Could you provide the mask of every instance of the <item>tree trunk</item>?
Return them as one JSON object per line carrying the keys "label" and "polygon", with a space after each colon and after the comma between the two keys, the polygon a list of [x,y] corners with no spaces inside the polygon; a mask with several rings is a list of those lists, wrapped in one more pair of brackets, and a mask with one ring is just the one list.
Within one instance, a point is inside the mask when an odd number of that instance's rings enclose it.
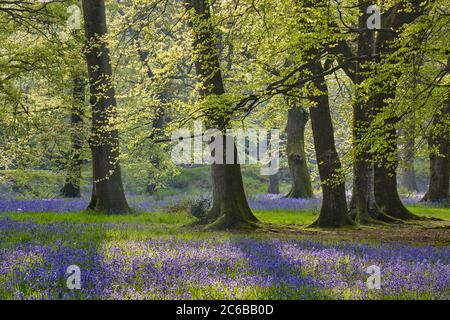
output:
{"label": "tree trunk", "polygon": [[[159,135],[163,132],[163,128],[165,120],[165,114],[164,104],[166,104],[168,100],[168,96],[164,93],[160,93],[160,100],[163,105],[157,109],[157,113],[156,118],[152,121],[151,133],[150,137],[154,137]],[[146,191],[149,195],[154,195],[157,191],[157,184],[154,180],[155,175],[153,171],[149,169],[148,176],[148,181]],[[153,168],[158,168],[161,162],[161,157],[157,151],[155,154],[150,154],[150,161]]]}
{"label": "tree trunk", "polygon": [[[211,223],[210,228],[215,229],[229,229],[227,228],[241,229],[254,228],[258,222],[257,218],[253,214],[248,204],[244,189],[240,166],[237,161],[237,151],[235,146],[234,146],[235,164],[212,164],[211,170],[212,174],[213,190],[213,205],[209,215],[209,220]],[[226,154],[231,151],[226,149],[226,135],[223,135],[224,159],[226,159]]]}
{"label": "tree trunk", "polygon": [[[392,217],[403,220],[416,219],[421,219],[412,213],[403,205],[398,193],[397,182],[398,154],[398,141],[396,127],[399,121],[398,117],[390,117],[379,123],[379,128],[375,128],[382,139],[383,157],[375,163],[374,175],[375,191],[375,196],[377,203],[382,210]],[[395,39],[399,30],[406,24],[411,22],[421,14],[420,1],[412,1],[413,11],[407,11],[403,10],[405,5],[401,2],[396,5],[393,10],[386,18],[389,22],[387,26],[391,28],[394,32],[381,32],[377,35],[376,44],[381,58],[392,51],[392,43]],[[397,71],[390,75],[390,81],[383,80],[384,83],[374,86],[379,87],[374,94],[374,116],[376,116],[385,110],[388,106],[388,101],[394,100],[396,96],[397,86],[397,81],[401,75]]]}
{"label": "tree trunk", "polygon": [[80,77],[75,77],[73,85],[73,103],[71,117],[71,152],[68,164],[65,183],[61,191],[61,196],[69,198],[77,198],[81,197],[80,187],[82,162],[81,158],[82,146],[82,127],[83,121],[81,117],[83,113],[85,100],[84,89],[84,80]]}
{"label": "tree trunk", "polygon": [[[390,215],[390,211],[386,211],[379,205],[378,201],[385,200],[377,198],[377,189],[376,185],[378,176],[378,168],[375,164],[369,151],[370,145],[369,139],[367,135],[371,125],[371,117],[370,112],[373,108],[373,98],[371,98],[367,104],[358,99],[353,106],[353,147],[354,151],[353,174],[353,184],[352,199],[350,207],[350,216],[358,223],[365,224],[376,223],[378,220],[386,222],[400,222]],[[394,193],[398,196],[397,190]],[[359,75],[357,74],[357,80]]]}
{"label": "tree trunk", "polygon": [[[213,192],[213,205],[209,215],[210,228],[217,229],[240,228],[251,228],[255,227],[258,221],[251,211],[248,205],[244,190],[240,166],[237,162],[237,155],[236,146],[232,145],[234,150],[227,150],[225,141],[223,145],[225,160],[227,153],[233,151],[235,160],[234,164],[212,164],[211,168],[212,172]],[[194,35],[194,43],[193,43],[195,67],[197,75],[202,83],[199,93],[203,98],[212,95],[220,96],[225,93],[218,55],[216,48],[215,34],[211,19],[209,4],[208,0],[187,0],[185,2],[187,9],[192,10],[195,16],[191,18],[189,24],[193,31]],[[205,112],[211,125],[224,132],[229,122],[229,115],[217,112],[217,110],[210,109]],[[221,138],[226,139],[225,134]]]}
{"label": "tree trunk", "polygon": [[[422,201],[445,202],[450,202],[449,190],[450,168],[450,131],[448,124],[450,121],[450,94],[448,94],[441,111],[436,114],[433,120],[433,128],[437,129],[438,133],[433,133],[429,136],[428,141],[430,152],[430,173],[428,190]],[[447,73],[450,73],[450,55],[447,61]]]}
{"label": "tree trunk", "polygon": [[279,173],[277,173],[269,176],[269,180],[268,193],[271,194],[278,194],[280,193],[279,188]]}
{"label": "tree trunk", "polygon": [[[442,137],[438,138],[429,138],[430,154],[430,173],[428,189],[422,201],[443,202],[450,202],[449,189],[449,162],[450,154],[448,145],[448,141],[444,143],[444,139]],[[434,150],[436,147],[439,151],[438,155]]]}
{"label": "tree trunk", "polygon": [[[397,136],[397,132],[395,126],[398,120],[393,118],[389,118],[383,122],[380,134],[383,138],[383,157],[376,162],[374,168],[374,182],[375,198],[378,205],[382,211],[395,218],[405,220],[418,218],[410,212],[403,204],[398,193],[397,182],[398,155]],[[395,99],[395,86],[390,94],[382,95],[376,94],[378,102],[378,113],[386,106],[386,99]]]}
{"label": "tree trunk", "polygon": [[293,104],[288,111],[288,121],[286,130],[287,134],[287,143],[286,150],[292,181],[292,186],[290,192],[285,196],[289,198],[313,198],[313,193],[311,181],[307,165],[305,149],[305,143],[304,132],[309,116],[306,110]]}
{"label": "tree trunk", "polygon": [[[367,103],[363,99],[364,93],[361,88],[357,88],[356,97],[353,106],[353,163],[353,180],[352,199],[350,209],[350,214],[356,222],[364,224],[373,222],[380,213],[380,212],[372,193],[373,185],[373,178],[372,157],[369,152],[370,144],[366,137],[369,128],[371,123],[370,109],[374,99],[370,99]],[[358,24],[360,28],[365,28],[358,35],[358,50],[357,54],[361,59],[355,71],[354,82],[358,87],[366,80],[369,69],[366,64],[372,53],[373,40],[372,37],[372,31],[365,29],[367,19],[368,19],[367,10],[368,4],[361,0],[359,2],[360,11],[364,14],[359,16],[359,20]]]}
{"label": "tree trunk", "polygon": [[90,88],[90,102],[92,106],[92,131],[90,142],[92,152],[93,172],[93,191],[91,201],[88,208],[92,210],[103,211],[109,214],[118,213],[128,213],[130,209],[126,200],[123,187],[119,159],[119,140],[118,131],[114,126],[116,115],[116,104],[109,53],[104,37],[107,33],[105,5],[104,0],[82,0],[84,16],[85,33],[87,44],[86,56]]}
{"label": "tree trunk", "polygon": [[[330,111],[328,96],[328,89],[325,78],[319,75],[314,81],[314,86],[322,93],[319,95],[311,96],[310,99],[315,105],[309,109],[311,121],[316,155],[321,183],[323,196],[320,214],[318,220],[313,224],[319,227],[342,227],[354,224],[348,215],[345,188],[345,179],[341,175],[343,174],[340,160],[335,145],[333,126]],[[315,60],[311,65],[310,71],[314,74],[320,75],[323,71],[321,63]]]}
{"label": "tree trunk", "polygon": [[415,170],[414,166],[415,154],[415,149],[414,128],[406,128],[402,131],[406,138],[406,141],[404,147],[404,151],[402,155],[402,168],[400,178],[400,185],[404,188],[409,192],[418,192],[419,190],[416,181]]}
{"label": "tree trunk", "polygon": [[363,138],[369,125],[369,121],[367,113],[367,106],[359,101],[353,105],[353,148],[354,152],[353,167],[353,181],[352,202],[350,208],[350,215],[354,218],[357,223],[367,223],[372,222],[373,218],[372,217],[373,209],[376,209],[376,202],[373,208],[370,207],[370,192],[373,181],[371,166],[372,161],[366,144],[363,140]]}
{"label": "tree trunk", "polygon": [[[369,152],[372,142],[370,137],[365,137],[372,123],[372,118],[375,114],[373,110],[376,102],[380,102],[379,98],[367,92],[357,92],[363,90],[359,87],[356,94],[356,100],[354,106],[353,133],[354,167],[353,194],[351,205],[351,213],[358,221],[369,222],[378,219],[390,222],[399,222],[399,220],[384,213],[377,205],[377,201],[393,201],[392,206],[383,203],[384,208],[404,208],[399,200],[398,191],[393,186],[397,183],[391,180],[394,178],[376,168],[372,169],[375,173],[371,173],[373,164],[372,156]],[[396,37],[396,33],[404,24],[412,21],[423,13],[423,9],[419,9],[420,0],[412,1],[415,11],[403,10],[405,2],[398,2],[382,16],[381,20],[383,29],[390,29],[392,32],[378,32],[375,38],[375,31],[368,30],[366,26],[369,16],[366,11],[370,3],[360,0],[358,4],[360,13],[358,24],[359,29],[358,38],[358,48],[357,52],[358,62],[355,67],[343,67],[347,74],[358,87],[367,79],[374,70],[370,70],[367,64],[372,57],[376,63],[378,58],[375,41],[379,44],[385,44]],[[340,50],[347,58],[351,57],[350,47],[344,43],[340,43]],[[389,82],[390,88],[389,92],[395,95],[396,85]],[[390,49],[388,45],[378,50],[384,53]],[[374,202],[370,191],[372,188],[377,196]],[[381,195],[382,192],[393,193],[390,197]],[[368,103],[362,99],[364,95],[369,95]],[[390,187],[384,191],[382,185]],[[379,184],[378,188],[371,183]],[[391,147],[393,147],[393,141],[390,141]],[[401,75],[396,75],[397,80]],[[377,88],[377,84],[372,87]]]}
{"label": "tree trunk", "polygon": [[[403,204],[398,194],[396,170],[398,166],[397,145],[397,133],[392,120],[390,124],[387,120],[384,126],[385,133],[384,138],[386,149],[383,158],[375,164],[374,172],[375,196],[376,201],[382,211],[386,212],[390,216],[399,219],[405,220],[418,218],[410,212]],[[381,102],[382,106],[385,102]],[[388,161],[387,159],[394,159]]]}

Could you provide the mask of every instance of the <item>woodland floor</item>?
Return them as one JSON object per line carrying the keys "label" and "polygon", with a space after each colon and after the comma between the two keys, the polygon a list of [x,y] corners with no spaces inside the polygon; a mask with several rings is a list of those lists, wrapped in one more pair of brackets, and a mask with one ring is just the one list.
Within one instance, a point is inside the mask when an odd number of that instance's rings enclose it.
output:
{"label": "woodland floor", "polygon": [[310,228],[290,226],[277,226],[272,232],[289,235],[291,234],[319,240],[330,240],[366,241],[370,242],[374,241],[379,242],[398,242],[407,243],[411,245],[450,245],[450,221],[425,221],[421,222],[409,222],[401,225],[363,226],[352,229],[347,229],[319,230]]}
{"label": "woodland floor", "polygon": [[[450,209],[410,205],[411,210],[422,217],[435,218],[397,225],[362,226],[357,228],[337,230],[321,230],[308,227],[318,216],[317,210],[255,210],[255,214],[263,223],[264,228],[251,232],[221,232],[203,231],[193,226],[195,219],[182,212],[148,212],[125,215],[108,216],[103,214],[84,212],[0,212],[0,299],[445,299],[449,299],[450,285]],[[81,268],[81,290],[68,290],[66,284],[66,268],[75,264]],[[379,266],[382,276],[381,290],[369,290],[366,283],[368,277],[367,268],[373,265]]]}

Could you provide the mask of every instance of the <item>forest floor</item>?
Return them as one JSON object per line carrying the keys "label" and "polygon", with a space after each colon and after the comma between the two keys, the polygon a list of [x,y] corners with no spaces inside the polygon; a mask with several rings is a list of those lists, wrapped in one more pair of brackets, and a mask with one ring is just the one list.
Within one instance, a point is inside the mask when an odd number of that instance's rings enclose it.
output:
{"label": "forest floor", "polygon": [[[103,214],[82,212],[0,212],[0,299],[406,299],[449,299],[450,257],[450,210],[446,208],[415,206],[408,207],[419,216],[439,218],[440,221],[430,219],[401,225],[370,226],[341,230],[320,230],[308,227],[318,216],[317,210],[255,210],[256,215],[269,228],[249,233],[201,231],[191,226],[195,219],[182,212],[154,212],[109,216]],[[82,289],[73,291],[66,288],[66,268],[71,265],[78,265],[82,273]],[[379,266],[382,273],[382,287],[378,290],[369,290],[366,284],[367,268],[372,265]]]}
{"label": "forest floor", "polygon": [[411,221],[400,224],[381,224],[364,226],[360,226],[356,228],[332,229],[328,230],[324,229],[310,228],[308,225],[312,223],[317,216],[316,212],[307,211],[303,212],[300,219],[298,217],[299,214],[291,211],[271,211],[273,212],[262,211],[256,212],[257,217],[267,223],[274,225],[273,232],[287,235],[289,234],[306,237],[313,239],[328,240],[336,240],[366,242],[400,242],[407,243],[411,245],[450,245],[450,209],[444,208],[431,208],[417,205],[415,206],[409,206],[409,210],[425,220]]}
{"label": "forest floor", "polygon": [[[362,225],[356,228],[330,229],[321,229],[309,227],[317,219],[318,210],[303,209],[299,210],[254,210],[255,215],[267,228],[250,232],[227,231],[223,232],[211,232],[203,231],[199,228],[190,226],[196,220],[183,212],[168,213],[164,212],[156,212],[110,216],[96,213],[82,212],[61,213],[57,212],[26,212],[0,213],[0,217],[8,217],[21,221],[31,221],[39,223],[65,222],[84,223],[98,223],[152,225],[148,234],[167,235],[175,234],[182,235],[189,238],[194,235],[201,237],[208,237],[216,234],[252,237],[260,237],[265,235],[274,236],[304,238],[325,241],[334,241],[339,240],[343,241],[372,242],[400,242],[412,245],[450,245],[450,208],[430,207],[420,205],[408,206],[410,211],[425,219],[397,224]],[[156,231],[161,227],[162,231]]]}
{"label": "forest floor", "polygon": [[390,242],[396,242],[407,243],[411,245],[450,245],[450,221],[422,221],[420,222],[409,223],[398,225],[382,225],[362,226],[352,229],[342,229],[322,230],[309,228],[288,226],[283,227],[277,226],[273,232],[289,235],[290,234],[324,241],[329,240],[355,241],[360,242],[379,242],[383,243]]}

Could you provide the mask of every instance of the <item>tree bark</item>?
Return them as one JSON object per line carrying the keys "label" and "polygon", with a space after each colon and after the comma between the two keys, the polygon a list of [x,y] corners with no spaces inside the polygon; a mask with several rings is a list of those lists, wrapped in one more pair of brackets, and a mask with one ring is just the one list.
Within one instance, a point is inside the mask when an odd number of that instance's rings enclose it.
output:
{"label": "tree bark", "polygon": [[[374,163],[374,189],[376,202],[380,209],[390,217],[406,220],[419,218],[411,213],[403,204],[398,193],[397,180],[397,170],[399,162],[398,157],[397,134],[396,125],[399,119],[393,118],[387,118],[376,129],[383,142],[382,156]],[[386,100],[395,99],[396,86],[390,86],[385,89],[389,93],[375,93],[376,106],[374,109],[374,117],[384,110],[387,106]]]}
{"label": "tree bark", "polygon": [[353,106],[353,149],[354,153],[353,164],[353,182],[352,199],[350,209],[350,214],[355,220],[358,223],[366,224],[374,221],[381,211],[378,207],[372,193],[373,185],[373,163],[371,154],[369,153],[370,143],[366,137],[371,123],[371,113],[370,109],[374,99],[369,99],[368,103],[363,99],[364,93],[359,87],[367,78],[367,74],[369,70],[367,63],[372,53],[373,45],[372,32],[365,28],[368,17],[367,11],[368,3],[361,0],[359,2],[360,11],[364,14],[359,16],[358,26],[363,29],[358,34],[358,43],[357,56],[361,57],[354,73],[353,81],[357,85],[357,89]]}
{"label": "tree bark", "polygon": [[368,152],[365,150],[360,150],[360,142],[362,134],[360,129],[364,128],[362,117],[364,117],[364,112],[357,103],[353,108],[353,148],[354,152],[353,167],[353,179],[352,198],[350,206],[350,216],[358,223],[367,223],[372,220],[371,215],[372,209],[377,209],[375,203],[375,207],[371,208],[369,204],[370,196],[369,192],[371,185],[370,160]]}
{"label": "tree bark", "polygon": [[[396,85],[389,85],[388,89],[382,88],[383,92],[361,92],[363,88],[357,88],[356,99],[354,106],[353,130],[354,168],[353,199],[350,214],[360,223],[372,223],[378,220],[386,222],[401,222],[397,219],[414,216],[402,205],[398,194],[396,176],[397,161],[388,165],[384,159],[376,164],[373,160],[373,155],[369,151],[374,142],[370,135],[374,118],[386,106],[385,99],[389,97],[395,97]],[[394,36],[392,32],[386,37],[387,32],[376,32],[365,27],[368,17],[367,10],[369,3],[359,0],[359,7],[361,14],[358,23],[360,30],[358,34],[358,52],[359,62],[354,73],[353,81],[359,87],[376,71],[368,65],[372,58],[374,63],[380,62],[377,50],[382,51],[386,49],[383,45]],[[384,156],[397,154],[397,138],[394,126],[396,119],[390,118],[379,132],[383,132],[388,145],[384,151]],[[381,20],[391,28],[398,28],[395,12],[398,8],[398,4]],[[369,99],[365,102],[364,95],[369,95]]]}
{"label": "tree bark", "polygon": [[104,38],[107,34],[106,16],[104,0],[82,0],[84,16],[85,34],[87,43],[86,58],[88,70],[90,89],[90,102],[92,106],[92,130],[90,144],[92,152],[93,172],[93,189],[91,201],[88,208],[92,210],[101,211],[111,214],[118,213],[128,213],[130,209],[126,200],[122,182],[119,158],[119,140],[118,131],[115,127],[116,109],[115,93],[112,81],[112,73],[108,47]]}
{"label": "tree bark", "polygon": [[[398,155],[397,131],[396,127],[399,121],[398,117],[390,117],[381,122],[379,130],[381,136],[383,140],[384,151],[384,155],[381,160],[376,162],[374,171],[375,195],[377,203],[383,211],[392,217],[403,220],[420,219],[419,217],[411,213],[403,204],[398,194],[397,181]],[[376,44],[380,53],[381,59],[393,50],[391,45],[400,29],[405,25],[413,21],[423,13],[420,7],[421,1],[412,1],[413,11],[404,11],[405,4],[400,2],[384,17],[386,21],[385,26],[391,28],[392,32],[381,32],[377,35]],[[401,75],[395,72],[390,76],[392,80],[379,85],[379,89],[374,93],[374,101],[376,104],[374,110],[374,116],[376,116],[385,110],[388,106],[388,101],[396,99],[397,81]]]}
{"label": "tree bark", "polygon": [[[397,133],[392,120],[389,124],[388,120],[384,125],[385,134],[386,150],[384,156],[381,160],[376,162],[374,169],[374,181],[375,199],[381,210],[385,212],[390,216],[399,219],[405,220],[418,218],[410,212],[403,204],[398,194],[397,181],[397,175],[396,173],[398,165],[397,144]],[[388,161],[386,159],[394,159]]]}
{"label": "tree bark", "polygon": [[307,165],[305,147],[305,139],[304,135],[305,127],[309,118],[308,112],[304,109],[296,105],[292,105],[288,112],[288,121],[286,130],[287,134],[287,142],[286,151],[288,159],[288,163],[292,180],[292,184],[290,192],[285,196],[289,198],[313,198],[313,192],[310,176]]}
{"label": "tree bark", "polygon": [[[236,146],[232,145],[234,150],[227,150],[225,141],[227,136],[223,133],[222,137],[224,140],[223,147],[224,160],[228,152],[234,152],[235,164],[220,164],[216,163],[211,165],[213,188],[213,205],[208,217],[209,228],[216,229],[243,228],[255,228],[258,221],[249,207],[244,190],[240,165],[238,164]],[[212,24],[208,0],[185,0],[187,10],[192,10],[195,16],[188,22],[194,34],[193,48],[194,52],[194,62],[197,75],[202,83],[199,93],[202,98],[213,95],[219,96],[225,93],[222,75],[216,45],[214,29]],[[206,111],[206,115],[211,125],[224,132],[229,122],[229,116],[211,109]]]}
{"label": "tree bark", "polygon": [[84,80],[80,77],[75,77],[73,81],[73,103],[71,117],[71,145],[70,158],[68,164],[65,183],[61,191],[61,196],[69,198],[77,198],[81,197],[80,187],[82,162],[81,158],[82,146],[82,125],[83,123],[82,116],[84,108],[85,99],[84,88]]}
{"label": "tree bark", "polygon": [[[450,154],[448,144],[450,143],[444,141],[442,137],[439,138],[429,138],[430,156],[429,155],[430,162],[429,169],[430,173],[428,189],[422,201],[441,202],[450,202],[449,189],[449,162]],[[437,147],[439,154],[434,151]]]}
{"label": "tree bark", "polygon": [[[311,121],[316,155],[321,183],[323,198],[319,218],[313,225],[320,227],[340,227],[353,225],[353,223],[348,215],[345,188],[345,179],[341,175],[343,174],[340,160],[335,146],[334,133],[328,97],[328,88],[324,76],[318,76],[314,81],[314,85],[322,94],[309,97],[315,106],[309,108],[309,112],[311,117]],[[310,69],[311,73],[319,75],[323,72],[322,64],[318,61],[312,61]]]}
{"label": "tree bark", "polygon": [[[449,190],[450,170],[450,131],[448,124],[450,121],[450,95],[449,93],[440,112],[435,115],[433,121],[433,126],[439,133],[433,133],[429,136],[428,141],[430,152],[430,173],[428,190],[425,195],[422,201],[445,202],[450,202]],[[450,73],[450,55],[447,61],[447,73]]]}
{"label": "tree bark", "polygon": [[[215,229],[226,229],[230,228],[237,229],[245,229],[257,227],[258,220],[253,214],[248,204],[245,194],[240,166],[237,162],[237,151],[234,145],[235,164],[212,164],[213,200],[213,205],[209,215],[210,228]],[[226,159],[226,154],[231,151],[226,149],[226,135],[223,135],[224,155]]]}

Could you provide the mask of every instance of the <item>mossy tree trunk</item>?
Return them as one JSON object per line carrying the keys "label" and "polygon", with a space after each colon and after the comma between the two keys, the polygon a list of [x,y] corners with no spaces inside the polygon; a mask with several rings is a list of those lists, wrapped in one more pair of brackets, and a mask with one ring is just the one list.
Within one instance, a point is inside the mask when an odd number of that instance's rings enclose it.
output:
{"label": "mossy tree trunk", "polygon": [[[233,143],[233,150],[227,150],[225,140],[223,154],[225,160],[227,153],[234,152],[234,164],[224,164],[216,163],[211,166],[213,189],[213,204],[209,216],[209,228],[216,229],[223,229],[238,228],[242,229],[255,227],[258,221],[250,209],[245,195],[240,165],[238,164],[236,147]],[[186,7],[192,15],[189,24],[194,34],[193,48],[194,52],[194,60],[196,73],[202,83],[199,93],[201,97],[216,96],[222,96],[225,92],[217,49],[214,29],[211,18],[208,0],[185,0]],[[229,123],[230,115],[225,115],[212,108],[207,110],[207,116],[210,125],[224,132]],[[224,133],[221,138],[227,139]]]}
{"label": "mossy tree trunk", "polygon": [[237,151],[235,146],[233,146],[234,150],[227,150],[226,145],[226,135],[223,135],[224,155],[225,160],[227,152],[234,152],[235,164],[212,164],[211,168],[213,187],[213,203],[212,208],[209,214],[210,229],[250,229],[257,226],[258,221],[252,212],[248,204],[245,194],[240,166],[237,161]]}
{"label": "mossy tree trunk", "polygon": [[[383,137],[384,150],[379,152],[386,156],[380,160],[378,156],[375,162],[372,154],[368,153],[374,143],[373,127],[375,117],[386,108],[386,98],[391,97],[395,98],[396,88],[395,82],[378,86],[374,84],[375,93],[365,91],[360,94],[358,90],[366,90],[363,85],[371,73],[376,77],[376,70],[369,67],[369,62],[379,63],[380,54],[386,54],[389,47],[387,43],[394,39],[395,33],[406,21],[404,15],[397,12],[401,9],[401,4],[396,5],[382,17],[383,28],[391,28],[394,32],[378,32],[365,28],[368,17],[367,8],[370,4],[364,1],[360,0],[359,5],[360,14],[358,24],[361,30],[358,34],[358,52],[359,62],[355,71],[354,83],[358,86],[354,108],[353,131],[354,159],[354,174],[353,197],[351,213],[359,223],[370,223],[379,220],[387,222],[399,222],[398,218],[412,218],[413,216],[403,205],[400,200],[397,189],[396,172],[398,161],[386,161],[397,154],[397,138],[395,128],[396,119],[391,117],[385,120],[383,124],[377,128]],[[367,92],[370,96],[367,102],[360,98]],[[372,189],[375,197],[373,201]]]}
{"label": "mossy tree trunk", "polygon": [[291,99],[287,99],[290,106],[288,113],[288,120],[286,129],[287,137],[287,142],[286,151],[288,159],[288,163],[291,175],[292,183],[291,189],[285,197],[292,198],[313,198],[313,192],[309,171],[307,165],[305,147],[305,127],[309,118],[308,112],[303,108],[297,105]]}
{"label": "mossy tree trunk", "polygon": [[90,90],[90,101],[92,108],[92,132],[89,140],[92,152],[93,174],[93,189],[91,201],[88,208],[92,210],[101,211],[111,214],[118,213],[128,213],[130,209],[126,200],[122,182],[119,158],[119,141],[118,130],[113,126],[116,115],[116,103],[114,89],[112,81],[112,72],[109,51],[104,38],[107,32],[105,5],[104,0],[83,0],[84,25],[87,44],[86,58],[88,70]]}

